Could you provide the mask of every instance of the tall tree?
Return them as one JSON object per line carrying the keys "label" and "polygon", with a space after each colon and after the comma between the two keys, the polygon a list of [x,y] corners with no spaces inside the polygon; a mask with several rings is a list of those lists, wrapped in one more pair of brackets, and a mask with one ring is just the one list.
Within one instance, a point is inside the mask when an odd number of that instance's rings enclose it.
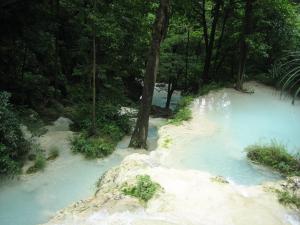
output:
{"label": "tall tree", "polygon": [[212,15],[213,19],[210,34],[208,39],[208,37],[207,24],[205,14],[206,10],[205,9],[205,0],[203,0],[202,3],[202,20],[204,32],[205,46],[206,47],[205,62],[202,76],[200,80],[200,83],[207,83],[210,79],[209,75],[213,50],[217,25],[220,15],[220,9],[223,3],[223,0],[216,0],[214,6]]}
{"label": "tall tree", "polygon": [[157,72],[159,63],[160,49],[160,45],[165,36],[167,32],[169,14],[170,6],[170,0],[160,0],[160,4],[156,14],[156,18],[153,26],[151,47],[150,47],[144,80],[144,84],[140,108],[136,124],[129,146],[135,148],[147,148],[147,141],[149,121],[149,117],[152,101],[154,87],[156,80]]}
{"label": "tall tree", "polygon": [[245,13],[243,25],[243,30],[241,36],[239,50],[240,54],[239,59],[239,64],[237,80],[236,86],[237,90],[243,91],[243,87],[245,68],[246,62],[248,54],[248,46],[247,39],[250,34],[251,34],[252,30],[252,20],[253,8],[253,4],[256,0],[246,0],[245,7]]}
{"label": "tall tree", "polygon": [[[92,94],[93,98],[92,109],[92,131],[94,135],[96,132],[96,34],[95,21],[93,21],[92,29],[93,35],[92,33],[93,45],[93,52],[92,75],[92,81],[93,79],[92,86]],[[96,1],[94,0],[94,12],[95,14],[96,2]]]}

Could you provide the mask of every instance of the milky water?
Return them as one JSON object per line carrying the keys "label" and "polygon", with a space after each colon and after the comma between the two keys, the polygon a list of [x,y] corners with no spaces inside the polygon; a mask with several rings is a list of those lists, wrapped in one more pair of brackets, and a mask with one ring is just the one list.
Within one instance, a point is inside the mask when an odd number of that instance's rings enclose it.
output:
{"label": "milky water", "polygon": [[[152,104],[157,106],[164,107],[165,107],[166,102],[167,98],[167,85],[161,87],[156,84],[154,91],[153,99]],[[177,104],[180,99],[181,94],[180,91],[174,91],[170,102],[170,108],[174,110],[175,109]],[[163,85],[165,84],[160,84]]]}
{"label": "milky water", "polygon": [[[244,148],[250,144],[268,141],[273,138],[287,145],[289,151],[294,152],[300,147],[300,106],[298,102],[293,107],[290,100],[280,99],[278,93],[272,89],[254,83],[250,84],[255,90],[255,94],[251,95],[241,93],[231,89],[225,89],[199,99],[195,106],[197,116],[210,121],[216,128],[211,136],[196,135],[193,140],[182,144],[184,151],[171,153],[180,160],[180,166],[193,169],[204,170],[216,175],[222,175],[239,184],[252,185],[279,178],[279,176],[267,170],[256,167],[247,162],[245,155]],[[18,180],[1,182],[0,187],[0,225],[32,225],[45,222],[58,210],[63,208],[75,201],[89,197],[95,190],[95,183],[106,170],[119,164],[125,156],[133,152],[126,150],[129,139],[127,138],[120,142],[117,149],[110,157],[100,160],[85,160],[81,155],[72,155],[67,137],[73,134],[58,123],[50,130],[42,141],[45,146],[58,146],[60,150],[60,157],[48,165],[44,172],[28,176],[23,176]],[[153,102],[163,107],[166,97],[166,91],[156,93]],[[150,143],[154,143],[157,138],[156,129],[150,126],[149,135]],[[180,93],[175,93],[175,97],[172,102],[173,108],[180,97]]]}
{"label": "milky water", "polygon": [[255,94],[243,94],[232,89],[224,89],[210,94],[199,99],[195,104],[195,115],[205,120],[207,120],[215,126],[215,130],[212,135],[205,136],[199,135],[187,143],[183,143],[184,151],[180,152],[176,157],[180,158],[180,164],[185,167],[195,169],[207,171],[215,175],[221,175],[238,184],[247,185],[254,185],[280,178],[278,174],[273,173],[266,169],[261,167],[255,166],[247,161],[244,149],[246,146],[257,143],[267,143],[274,140],[287,146],[287,149],[293,154],[300,150],[300,105],[298,100],[295,105],[291,105],[291,100],[287,98],[281,98],[278,92],[273,89],[253,82],[248,84],[248,87],[254,89]]}
{"label": "milky water", "polygon": [[[103,173],[112,167],[118,165],[126,155],[131,154],[134,150],[128,150],[127,147],[129,143],[129,137],[124,138],[119,144],[115,152],[110,156],[104,159],[94,160],[86,160],[80,155],[73,155],[70,149],[69,139],[72,134],[68,128],[68,119],[61,118],[53,124],[55,125],[47,127],[49,131],[39,139],[43,148],[48,149],[52,147],[57,147],[61,153],[55,161],[48,163],[45,171],[32,175],[21,176],[18,180],[0,181],[0,225],[33,225],[46,222],[57,211],[76,201],[87,198],[94,193],[97,181]],[[157,139],[157,129],[150,125],[149,134],[149,141],[154,144]]]}

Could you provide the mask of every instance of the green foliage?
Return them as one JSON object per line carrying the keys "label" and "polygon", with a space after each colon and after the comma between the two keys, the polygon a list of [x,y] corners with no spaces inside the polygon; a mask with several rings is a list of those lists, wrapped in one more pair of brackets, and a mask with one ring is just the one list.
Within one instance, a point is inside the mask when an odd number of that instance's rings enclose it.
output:
{"label": "green foliage", "polygon": [[177,126],[182,124],[182,122],[190,120],[192,117],[192,112],[190,108],[189,109],[190,105],[194,98],[191,96],[185,96],[181,98],[179,102],[175,112],[173,116],[168,122],[170,124],[176,125]]}
{"label": "green foliage", "polygon": [[198,95],[203,96],[203,95],[207,95],[210,91],[217,90],[222,88],[226,85],[223,83],[219,83],[214,82],[207,84],[201,87],[198,93]]}
{"label": "green foliage", "polygon": [[9,102],[10,95],[6,92],[0,92],[0,163],[0,175],[10,175],[17,174],[20,170],[23,161],[25,156],[29,150],[30,145],[24,138],[22,132],[20,128],[20,123]]}
{"label": "green foliage", "polygon": [[182,122],[190,120],[192,117],[192,113],[191,109],[187,108],[189,107],[184,107],[186,108],[179,109],[175,114],[173,118],[168,121],[169,123],[177,126],[182,124]]}
{"label": "green foliage", "polygon": [[3,175],[9,176],[14,175],[20,172],[20,164],[16,161],[12,159],[9,155],[9,151],[7,151],[6,147],[2,144],[0,144],[0,174]]}
{"label": "green foliage", "polygon": [[273,77],[277,79],[279,84],[282,87],[282,91],[286,91],[293,94],[293,103],[300,93],[300,51],[295,51],[297,52],[289,52],[286,56],[281,58],[277,63],[273,65],[271,73],[272,73]]}
{"label": "green foliage", "polygon": [[[110,135],[113,140],[118,140],[126,134],[131,131],[131,127],[130,118],[126,114],[121,116],[120,111],[120,105],[113,105],[109,103],[104,103],[98,102],[96,106],[96,127],[101,135]],[[90,131],[92,124],[91,109],[91,105],[83,103],[78,105],[70,116],[70,117],[74,123],[71,127],[76,131],[83,131],[88,133]]]}
{"label": "green foliage", "polygon": [[47,158],[47,160],[52,160],[56,159],[59,155],[59,151],[58,147],[55,147],[55,146],[51,148],[49,154]]}
{"label": "green foliage", "polygon": [[128,134],[131,130],[131,124],[129,116],[120,114],[120,107],[109,104],[104,104],[98,103],[96,107],[96,134],[92,137],[88,137],[91,132],[92,123],[92,119],[90,115],[90,105],[83,104],[77,107],[72,113],[71,118],[74,121],[73,128],[74,129],[81,132],[81,134],[73,138],[72,143],[72,148],[74,152],[82,153],[88,158],[99,158],[104,157],[112,153],[116,146],[118,142],[122,139],[124,135]]}
{"label": "green foliage", "polygon": [[46,133],[47,131],[45,122],[41,119],[40,115],[35,111],[29,108],[19,107],[18,106],[17,111],[18,117],[21,123],[27,127],[30,132],[33,136],[40,136]]}
{"label": "green foliage", "polygon": [[115,146],[111,141],[110,143],[107,139],[99,138],[87,137],[86,135],[80,134],[82,135],[75,136],[72,140],[72,151],[75,153],[82,153],[86,158],[90,159],[97,158],[101,158],[109,155],[114,151],[115,147]]}
{"label": "green foliage", "polygon": [[44,155],[40,153],[36,156],[36,158],[33,166],[29,167],[27,171],[25,172],[28,174],[30,174],[35,173],[39,171],[44,170],[44,169],[46,166],[46,159]]}
{"label": "green foliage", "polygon": [[178,107],[179,109],[182,108],[189,107],[192,102],[194,99],[194,97],[189,95],[185,96],[183,96],[178,103]]}
{"label": "green foliage", "polygon": [[162,146],[164,148],[169,148],[172,143],[172,139],[170,137],[166,137],[163,141]]}
{"label": "green foliage", "polygon": [[284,145],[280,144],[275,141],[273,141],[269,144],[259,145],[258,144],[249,146],[246,149],[247,153],[247,157],[253,162],[261,164],[265,166],[267,166],[277,171],[286,176],[294,176],[292,175],[299,176],[300,174],[300,163],[299,159],[294,156],[290,155],[287,151]]}
{"label": "green foliage", "polygon": [[295,194],[285,190],[281,191],[282,190],[277,190],[278,198],[280,203],[285,204],[283,205],[293,206],[299,209],[300,209],[300,197]]}
{"label": "green foliage", "polygon": [[160,185],[159,184],[152,181],[149,175],[140,175],[138,176],[137,177],[137,181],[136,185],[132,186],[128,186],[126,183],[121,189],[121,191],[126,195],[132,196],[138,198],[140,201],[147,202],[151,199],[158,190],[160,187]]}

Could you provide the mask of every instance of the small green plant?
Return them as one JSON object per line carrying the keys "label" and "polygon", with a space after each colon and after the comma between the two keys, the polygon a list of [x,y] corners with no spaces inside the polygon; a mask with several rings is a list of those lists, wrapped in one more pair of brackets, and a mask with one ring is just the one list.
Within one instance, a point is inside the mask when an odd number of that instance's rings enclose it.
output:
{"label": "small green plant", "polygon": [[26,173],[31,174],[44,169],[46,165],[46,160],[43,154],[38,154],[36,157],[35,161],[33,166],[29,167]]}
{"label": "small green plant", "polygon": [[162,147],[165,148],[169,148],[170,144],[171,146],[172,140],[170,137],[167,137],[163,140]]}
{"label": "small green plant", "polygon": [[176,125],[177,126],[182,124],[182,122],[190,120],[192,117],[192,112],[190,108],[189,107],[192,101],[193,101],[193,97],[191,96],[184,96],[179,102],[176,110],[174,115],[173,116],[168,122],[170,124]]}
{"label": "small green plant", "polygon": [[178,105],[178,107],[179,109],[187,107],[191,104],[194,99],[194,97],[190,95],[188,95],[183,97],[182,97],[179,102]]}
{"label": "small green plant", "polygon": [[129,186],[126,184],[122,187],[121,192],[122,190],[123,194],[135,197],[139,199],[140,201],[144,202],[148,202],[154,195],[160,187],[160,185],[159,184],[152,181],[149,175],[141,175],[137,176],[137,181],[136,185],[132,186]]}
{"label": "small green plant", "polygon": [[95,158],[101,158],[109,155],[114,151],[115,147],[115,145],[107,140],[102,138],[98,138],[88,137],[82,134],[77,136],[76,136],[71,140],[72,146],[72,151],[75,153],[82,153],[85,157],[90,159]]}
{"label": "small green plant", "polygon": [[285,146],[272,140],[270,144],[263,144],[261,145],[257,144],[249,146],[246,149],[247,153],[247,157],[253,162],[261,164],[265,166],[267,166],[281,173],[282,175],[287,176],[294,176],[292,175],[299,176],[300,174],[300,162],[298,158],[289,154],[286,149]]}
{"label": "small green plant", "polygon": [[48,154],[47,160],[52,160],[56,159],[59,155],[59,151],[58,147],[55,146],[51,148],[50,151],[49,156]]}
{"label": "small green plant", "polygon": [[178,111],[173,118],[168,121],[170,124],[177,125],[177,126],[182,124],[185,121],[187,121],[191,119],[192,117],[192,113],[191,109],[190,109],[186,107],[187,108],[183,108]]}
{"label": "small green plant", "polygon": [[296,207],[296,208],[300,209],[300,200],[299,196],[298,196],[294,193],[292,193],[286,190],[276,190],[277,194],[278,194],[278,198],[279,202],[283,204],[283,205],[292,206]]}

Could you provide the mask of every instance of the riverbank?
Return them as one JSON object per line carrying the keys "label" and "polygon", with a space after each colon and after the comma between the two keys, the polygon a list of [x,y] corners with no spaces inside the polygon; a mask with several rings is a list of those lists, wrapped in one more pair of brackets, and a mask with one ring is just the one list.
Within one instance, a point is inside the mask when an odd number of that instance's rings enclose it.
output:
{"label": "riverbank", "polygon": [[[219,132],[221,128],[217,123],[201,115],[205,110],[203,102],[205,98],[197,98],[191,106],[193,116],[192,120],[179,126],[169,125],[164,126],[159,129],[159,135],[158,148],[149,154],[134,154],[126,157],[120,165],[108,171],[101,181],[96,195],[86,200],[80,201],[59,212],[46,225],[69,224],[87,224],[100,225],[104,224],[165,225],[177,225],[221,224],[248,225],[252,224],[265,225],[293,225],[300,224],[299,212],[285,207],[279,203],[275,194],[269,191],[264,185],[244,186],[229,182],[218,182],[219,179],[214,179],[214,175],[203,171],[187,169],[179,166],[173,167],[179,161],[183,159],[179,157],[186,150],[185,146],[196,138],[208,138]],[[125,196],[121,191],[121,187],[126,183],[133,183],[136,179],[136,175],[149,175],[152,180],[160,184],[162,188],[146,205],[133,197]],[[223,104],[229,104],[224,93],[218,92],[222,97]],[[250,83],[250,87],[256,84]]]}

